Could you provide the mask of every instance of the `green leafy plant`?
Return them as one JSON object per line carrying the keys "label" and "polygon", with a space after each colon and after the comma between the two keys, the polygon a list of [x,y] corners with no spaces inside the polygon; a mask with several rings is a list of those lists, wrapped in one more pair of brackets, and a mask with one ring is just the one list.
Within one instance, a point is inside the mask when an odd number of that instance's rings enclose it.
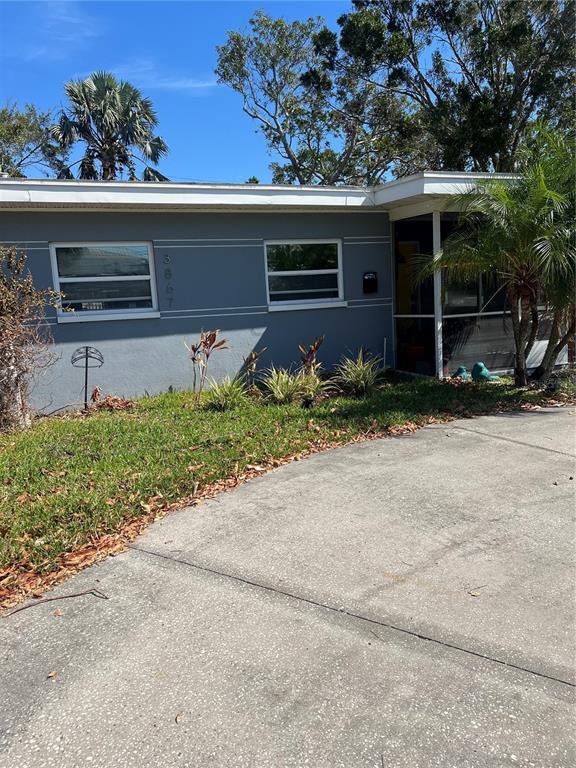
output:
{"label": "green leafy plant", "polygon": [[252,350],[249,355],[243,358],[243,363],[240,374],[250,389],[253,394],[257,394],[256,380],[258,372],[258,363],[261,356],[266,350],[268,348],[265,347],[259,350]]}
{"label": "green leafy plant", "polygon": [[276,368],[273,366],[266,371],[262,379],[262,385],[266,399],[271,402],[278,404],[290,404],[301,401],[304,397],[306,393],[306,389],[304,377],[301,373],[294,373],[282,368]]}
{"label": "green leafy plant", "polygon": [[343,390],[358,396],[363,396],[372,392],[377,382],[380,375],[380,368],[381,358],[377,357],[372,357],[366,358],[363,350],[360,350],[355,358],[344,356],[336,368],[336,375],[335,380],[341,386]]}
{"label": "green leafy plant", "polygon": [[248,390],[246,385],[241,378],[235,378],[225,377],[222,381],[218,382],[214,380],[210,380],[210,388],[206,391],[204,402],[206,407],[211,410],[223,412],[236,409],[246,404],[248,396]]}
{"label": "green leafy plant", "polygon": [[306,373],[302,371],[298,374],[301,380],[303,394],[302,396],[303,404],[308,407],[312,406],[315,402],[333,393],[335,389],[333,382],[328,379],[323,379],[315,372]]}

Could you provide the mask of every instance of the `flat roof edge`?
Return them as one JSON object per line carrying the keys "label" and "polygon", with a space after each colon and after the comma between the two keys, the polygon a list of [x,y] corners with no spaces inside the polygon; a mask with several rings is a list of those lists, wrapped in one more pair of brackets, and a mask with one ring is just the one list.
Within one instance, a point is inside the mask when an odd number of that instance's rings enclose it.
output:
{"label": "flat roof edge", "polygon": [[0,178],[0,209],[14,209],[20,207],[27,209],[101,209],[105,208],[122,210],[130,207],[148,211],[154,208],[189,210],[208,208],[220,209],[241,207],[255,210],[308,208],[329,209],[386,209],[413,199],[431,195],[448,196],[461,192],[466,186],[485,178],[512,178],[514,174],[497,174],[444,171],[440,172],[425,171],[379,185],[368,187],[343,187],[228,184],[198,184],[174,182],[148,182],[34,179]]}

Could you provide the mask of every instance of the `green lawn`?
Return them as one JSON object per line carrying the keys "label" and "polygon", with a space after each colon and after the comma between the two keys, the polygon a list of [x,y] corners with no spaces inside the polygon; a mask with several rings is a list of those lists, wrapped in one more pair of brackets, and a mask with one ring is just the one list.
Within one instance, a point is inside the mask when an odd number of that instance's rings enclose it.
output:
{"label": "green lawn", "polygon": [[313,448],[344,443],[358,436],[409,423],[423,424],[433,418],[480,413],[544,401],[546,396],[534,391],[521,391],[506,383],[455,386],[433,380],[405,378],[393,381],[365,399],[339,397],[328,399],[311,408],[267,405],[253,401],[241,410],[219,413],[193,407],[191,393],[172,393],[141,399],[133,410],[95,413],[87,417],[71,416],[38,420],[27,432],[0,435],[0,588],[8,592],[15,577],[15,562],[20,572],[50,572],[57,568],[63,554],[77,549],[157,506],[188,498],[208,485],[244,473],[250,465],[269,466],[276,460]]}

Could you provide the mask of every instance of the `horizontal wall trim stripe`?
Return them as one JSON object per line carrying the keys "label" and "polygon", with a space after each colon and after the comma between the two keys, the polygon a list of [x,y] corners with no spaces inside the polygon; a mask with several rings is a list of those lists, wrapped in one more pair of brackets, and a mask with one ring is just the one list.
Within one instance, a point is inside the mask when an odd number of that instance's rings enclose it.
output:
{"label": "horizontal wall trim stripe", "polygon": [[230,307],[199,308],[193,309],[164,310],[161,312],[164,314],[172,314],[186,312],[212,312],[220,310],[228,311],[233,310],[258,309],[266,309],[268,305],[264,304],[259,305],[253,305]]}
{"label": "horizontal wall trim stripe", "polygon": [[[269,308],[265,305],[256,305],[252,307],[205,308],[193,310],[182,309],[178,310],[160,310],[159,317],[164,320],[177,319],[193,319],[207,317],[227,317],[247,315],[268,314]],[[341,308],[357,308],[390,307],[392,303],[392,299],[378,299],[363,303],[359,300],[353,300],[349,302],[336,302],[332,304],[317,304],[302,308],[311,310],[324,308],[326,306],[337,306]],[[135,313],[126,318],[105,316],[101,318],[106,320],[125,319],[145,319]],[[73,318],[77,323],[94,319],[94,315],[80,319],[80,314]],[[51,319],[45,322],[54,325],[58,322]],[[243,311],[252,309],[257,311]],[[157,318],[159,313],[154,313]]]}
{"label": "horizontal wall trim stripe", "polygon": [[387,245],[389,241],[345,241],[344,244],[347,245]]}
{"label": "horizontal wall trim stripe", "polygon": [[258,242],[262,239],[256,237],[250,238],[221,238],[215,237],[213,238],[161,238],[155,239],[152,241],[159,244],[170,243],[209,242],[240,242],[244,241],[249,242]]}
{"label": "horizontal wall trim stripe", "polygon": [[349,300],[349,304],[353,305],[358,304],[362,304],[370,302],[391,302],[393,299],[390,297],[373,297],[375,298],[359,299],[353,299]]}
{"label": "horizontal wall trim stripe", "polygon": [[157,249],[173,249],[208,248],[261,248],[263,240],[258,242],[248,243],[211,244],[199,244],[177,245],[159,245],[154,242],[154,247]]}
{"label": "horizontal wall trim stripe", "polygon": [[451,319],[465,317],[475,317],[498,316],[506,315],[510,314],[510,310],[501,310],[499,311],[482,312],[470,313],[463,313],[443,314],[443,319]]}
{"label": "horizontal wall trim stripe", "polygon": [[21,243],[2,243],[2,245],[6,245],[14,247],[18,249],[29,251],[49,251],[49,244],[47,243],[41,246],[29,246],[25,244]]}
{"label": "horizontal wall trim stripe", "polygon": [[195,315],[176,315],[166,316],[162,313],[160,313],[160,320],[193,319],[197,319],[209,317],[237,317],[244,316],[267,315],[269,311],[263,311],[249,312],[229,313],[199,314]]}

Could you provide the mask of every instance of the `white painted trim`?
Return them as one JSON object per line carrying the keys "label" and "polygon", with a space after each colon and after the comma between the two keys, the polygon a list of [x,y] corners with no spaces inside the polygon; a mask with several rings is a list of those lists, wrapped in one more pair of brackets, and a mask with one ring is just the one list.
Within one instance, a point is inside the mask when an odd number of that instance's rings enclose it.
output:
{"label": "white painted trim", "polygon": [[65,277],[67,278],[59,277],[59,283],[81,283],[104,282],[126,282],[142,280],[150,281],[150,274],[141,274],[143,275],[126,276],[128,275],[108,276],[80,277]]}
{"label": "white painted trim", "polygon": [[187,242],[209,242],[213,241],[228,242],[240,242],[244,241],[255,242],[260,245],[262,238],[167,238],[165,239],[160,238],[152,240],[155,245],[166,243],[177,242],[189,243]]}
{"label": "white painted trim", "polygon": [[353,187],[233,185],[187,184],[168,182],[137,182],[115,181],[3,179],[0,183],[0,207],[84,207],[164,209],[168,207],[184,209],[203,207],[214,208],[234,206],[254,208],[289,207],[316,207],[355,208],[373,206],[373,191],[369,188]]}
{"label": "white painted trim", "polygon": [[261,185],[209,184],[163,182],[91,181],[86,180],[22,179],[0,179],[0,209],[24,210],[32,208],[44,209],[108,210],[127,211],[150,210],[211,210],[240,209],[275,210],[281,209],[302,210],[323,209],[356,210],[385,209],[409,203],[421,203],[427,197],[447,198],[468,189],[478,180],[488,178],[513,178],[512,174],[497,174],[454,172],[424,172],[373,187],[340,187]]}
{"label": "white painted trim", "polygon": [[368,302],[379,302],[383,301],[392,302],[394,297],[370,297],[372,298],[350,299],[348,300],[349,304],[363,303]]}
{"label": "white painted trim", "polygon": [[[437,377],[441,379],[444,375],[443,368],[443,343],[442,290],[442,276],[439,271],[435,271],[433,279],[434,283],[434,308],[435,330],[435,353],[436,373]],[[441,215],[439,210],[435,210],[432,215],[433,241],[433,260],[436,260],[440,255],[442,246],[441,235]]]}
{"label": "white painted trim", "polygon": [[419,198],[423,196],[437,196],[444,197],[461,194],[474,186],[476,181],[493,178],[509,179],[514,178],[514,174],[471,173],[467,172],[430,172],[426,171],[413,175],[397,179],[374,188],[374,201],[376,206],[398,205],[410,199]]}
{"label": "white painted trim", "polygon": [[208,244],[200,245],[196,244],[186,245],[159,245],[155,243],[155,248],[159,249],[171,249],[212,248],[256,248],[260,247],[262,240],[249,244],[245,243],[215,244]]}
{"label": "white painted trim", "polygon": [[277,271],[269,272],[268,274],[275,277],[306,276],[320,274],[335,274],[338,272],[338,268],[334,268],[330,269],[308,270],[293,270]]}
{"label": "white painted trim", "polygon": [[[98,320],[115,320],[152,318],[159,317],[156,279],[153,244],[149,241],[86,241],[82,242],[49,242],[51,267],[54,289],[58,292],[63,292],[61,283],[88,282],[110,282],[120,280],[147,280],[150,284],[152,307],[147,309],[138,309],[117,311],[113,310],[103,310],[80,312],[76,313],[57,310],[57,321],[61,323],[82,322]],[[149,275],[83,278],[60,278],[57,264],[56,251],[58,247],[107,246],[131,246],[146,246],[148,254]]]}
{"label": "white painted trim", "polygon": [[304,238],[268,239],[264,240],[264,245],[276,245],[307,244],[334,244],[341,245],[341,238],[317,238]]}
{"label": "white painted trim", "polygon": [[510,314],[510,310],[498,310],[500,311],[480,312],[472,313],[450,314],[443,313],[443,319],[453,319],[465,317],[478,317],[493,316],[506,315]]}
{"label": "white painted trim", "polygon": [[81,312],[57,313],[57,321],[59,324],[102,321],[130,320],[145,319],[159,319],[161,316],[159,311],[146,310],[136,311],[138,310],[117,312],[112,310],[101,310],[97,312]]}
{"label": "white painted trim", "polygon": [[[270,294],[272,296],[278,294],[297,294],[320,293],[328,293],[333,292],[334,288],[313,288],[311,289],[294,289],[271,291]],[[275,277],[277,273],[272,273],[272,276]],[[338,296],[336,300],[341,300]],[[337,274],[335,272],[329,274]],[[319,299],[315,299],[316,302]]]}
{"label": "white painted trim", "polygon": [[259,305],[240,306],[234,307],[223,307],[207,308],[191,309],[183,308],[176,310],[162,310],[162,315],[166,314],[188,312],[203,312],[201,311],[213,312],[221,309],[226,311],[229,310],[257,309],[265,309],[268,307],[264,304]]}
{"label": "white painted trim", "polygon": [[[312,239],[298,239],[264,240],[263,244],[265,275],[266,293],[268,308],[272,311],[278,311],[291,308],[297,309],[306,308],[315,308],[334,305],[339,302],[343,306],[347,306],[343,297],[343,273],[342,240],[337,238],[314,238]],[[319,270],[300,270],[276,272],[268,272],[267,245],[290,245],[294,244],[335,244],[337,248],[337,269]],[[272,301],[270,297],[269,276],[303,276],[317,274],[336,274],[337,278],[338,298],[325,300],[311,299],[307,301]],[[286,294],[289,291],[281,291]]]}
{"label": "white painted trim", "polygon": [[27,252],[32,251],[46,251],[49,247],[47,243],[45,246],[38,246],[28,247],[20,245],[14,245],[15,249],[19,251],[23,251]]}
{"label": "white painted trim", "polygon": [[346,245],[362,246],[363,245],[386,245],[390,242],[388,241],[346,241]]}
{"label": "white painted trim", "polygon": [[167,317],[162,312],[160,315],[160,320],[169,320],[182,319],[193,320],[198,318],[215,317],[238,317],[258,315],[264,315],[268,314],[267,308],[265,311],[235,313],[220,313],[210,314],[188,315],[179,315]]}
{"label": "white painted trim", "polygon": [[313,310],[333,308],[343,308],[348,307],[348,302],[341,300],[334,300],[332,301],[313,302],[305,303],[291,303],[276,302],[268,307],[268,312],[275,312],[301,310]]}

